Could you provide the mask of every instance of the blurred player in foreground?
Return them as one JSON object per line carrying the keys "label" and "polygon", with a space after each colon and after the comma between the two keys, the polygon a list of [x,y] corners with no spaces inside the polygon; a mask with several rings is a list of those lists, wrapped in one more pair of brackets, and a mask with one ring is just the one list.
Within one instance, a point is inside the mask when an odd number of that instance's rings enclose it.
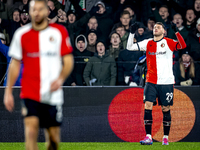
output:
{"label": "blurred player in foreground", "polygon": [[57,150],[60,142],[60,126],[62,122],[63,91],[61,87],[63,83],[72,71],[73,65],[72,47],[71,47],[67,30],[63,26],[56,24],[48,24],[47,15],[48,17],[48,8],[46,0],[32,0],[30,3],[30,9],[31,23],[28,24],[20,28],[16,31],[9,50],[9,54],[13,59],[10,65],[9,69],[7,85],[4,96],[4,103],[7,110],[12,112],[14,108],[14,98],[12,92],[12,88],[18,76],[20,68],[21,62],[24,64],[24,68],[22,76],[21,86],[21,92],[20,96],[22,100],[22,114],[24,117],[26,150],[38,150],[37,142],[38,132],[40,127],[45,129],[45,136],[47,144],[47,149]]}
{"label": "blurred player in foreground", "polygon": [[146,51],[147,71],[145,88],[144,89],[144,101],[145,105],[144,120],[145,129],[146,133],[146,137],[140,143],[143,145],[152,145],[153,143],[151,133],[153,120],[152,115],[152,111],[153,105],[156,105],[156,98],[158,98],[158,104],[161,105],[163,114],[163,120],[164,134],[162,144],[164,145],[168,145],[168,137],[170,129],[171,123],[170,105],[173,105],[173,91],[174,77],[172,68],[173,66],[173,51],[179,49],[184,49],[186,46],[185,42],[174,24],[171,25],[174,30],[178,41],[175,41],[171,39],[164,37],[165,31],[165,27],[162,23],[158,22],[154,25],[153,33],[154,37],[150,39],[147,39],[137,43],[133,44],[134,34],[138,27],[137,22],[131,26],[131,32],[128,39],[127,48],[129,50],[137,50]]}

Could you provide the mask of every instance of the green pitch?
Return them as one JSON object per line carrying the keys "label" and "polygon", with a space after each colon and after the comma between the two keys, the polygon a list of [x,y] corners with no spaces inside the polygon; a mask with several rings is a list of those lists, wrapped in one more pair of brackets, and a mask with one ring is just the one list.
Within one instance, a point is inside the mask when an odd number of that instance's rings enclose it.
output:
{"label": "green pitch", "polygon": [[[178,142],[170,143],[170,145],[166,146],[162,146],[160,142],[154,142],[153,145],[141,145],[138,143],[120,142],[78,142],[62,142],[64,143],[60,143],[60,150],[199,150],[200,148],[200,142]],[[25,150],[25,148],[24,143],[0,143],[0,150]],[[38,143],[39,149],[40,150],[45,150],[45,143]]]}

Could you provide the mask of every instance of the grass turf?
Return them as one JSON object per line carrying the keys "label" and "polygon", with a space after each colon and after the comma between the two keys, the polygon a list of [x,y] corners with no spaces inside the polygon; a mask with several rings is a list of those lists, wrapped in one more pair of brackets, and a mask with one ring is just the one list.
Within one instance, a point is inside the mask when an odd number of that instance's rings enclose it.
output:
{"label": "grass turf", "polygon": [[[60,144],[60,150],[148,150],[173,150],[199,150],[200,148],[200,142],[174,142],[168,143],[171,145],[165,146],[164,146],[159,142],[154,142],[153,145],[140,145],[139,143],[119,142],[63,142],[61,143]],[[25,146],[24,143],[21,143],[17,142],[15,143],[0,143],[0,150],[25,150]],[[45,150],[45,143],[38,143],[38,146],[40,150]]]}

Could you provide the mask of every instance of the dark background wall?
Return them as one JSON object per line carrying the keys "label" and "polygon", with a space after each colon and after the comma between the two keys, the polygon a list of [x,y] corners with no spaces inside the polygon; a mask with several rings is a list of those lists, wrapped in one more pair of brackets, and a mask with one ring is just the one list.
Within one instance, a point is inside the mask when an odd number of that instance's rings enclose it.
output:
{"label": "dark background wall", "polygon": [[[134,134],[139,136],[144,134],[143,124],[140,123],[143,122],[143,106],[142,97],[143,88],[119,87],[64,87],[64,91],[65,101],[63,111],[64,116],[61,135],[62,142],[108,142],[137,141],[139,139],[130,139],[132,133],[122,133],[130,130],[130,132],[134,131]],[[199,127],[200,125],[200,87],[175,87],[179,91],[181,91],[182,95],[178,92],[176,98],[176,104],[186,101],[184,97],[188,97],[191,105],[189,109],[186,105],[184,109],[184,103],[180,104],[183,106],[176,111],[181,113],[179,117],[184,118],[184,112],[192,112],[194,120],[187,118],[183,119],[181,123],[179,122],[180,129],[173,129],[181,131],[180,137],[176,137],[175,134],[170,135],[174,141],[180,141],[187,142],[191,141],[198,142],[200,141],[199,137],[200,133]],[[15,105],[15,109],[13,113],[6,111],[3,104],[3,96],[4,88],[0,88],[0,97],[2,97],[0,104],[0,142],[24,142],[23,119],[21,116],[21,108],[19,96],[20,88],[14,88]],[[42,142],[44,141],[44,135],[41,129],[38,140]],[[155,112],[158,112],[156,116],[162,119],[162,114],[160,111],[158,106]],[[137,115],[141,116],[132,122],[127,122],[136,116],[133,115]],[[161,127],[157,119],[153,122]],[[125,130],[125,128],[130,128],[129,123],[134,129]],[[188,133],[186,135],[182,135],[185,129]],[[155,140],[159,139],[155,132]],[[126,113],[129,109],[134,111]],[[116,109],[118,113],[113,113]],[[120,129],[120,133],[115,130]],[[176,121],[174,116],[173,122]],[[128,120],[124,120],[127,116]],[[175,111],[177,106],[174,106]],[[116,117],[121,116],[120,119]],[[187,129],[183,127],[188,126]]]}

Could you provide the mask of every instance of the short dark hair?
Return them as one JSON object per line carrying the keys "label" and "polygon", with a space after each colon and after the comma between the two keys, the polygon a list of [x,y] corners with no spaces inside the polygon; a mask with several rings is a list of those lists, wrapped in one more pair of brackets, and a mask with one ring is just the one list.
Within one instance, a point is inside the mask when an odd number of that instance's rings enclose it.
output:
{"label": "short dark hair", "polygon": [[120,15],[120,18],[124,15],[128,14],[130,17],[130,15],[129,11],[125,11],[127,10],[123,11]]}
{"label": "short dark hair", "polygon": [[[44,3],[48,8],[47,1],[45,0],[30,0],[30,2],[33,1],[45,2]],[[29,6],[30,8],[30,4],[29,2]]]}
{"label": "short dark hair", "polygon": [[155,24],[161,25],[164,29],[166,29],[165,25],[161,22],[156,22]]}

